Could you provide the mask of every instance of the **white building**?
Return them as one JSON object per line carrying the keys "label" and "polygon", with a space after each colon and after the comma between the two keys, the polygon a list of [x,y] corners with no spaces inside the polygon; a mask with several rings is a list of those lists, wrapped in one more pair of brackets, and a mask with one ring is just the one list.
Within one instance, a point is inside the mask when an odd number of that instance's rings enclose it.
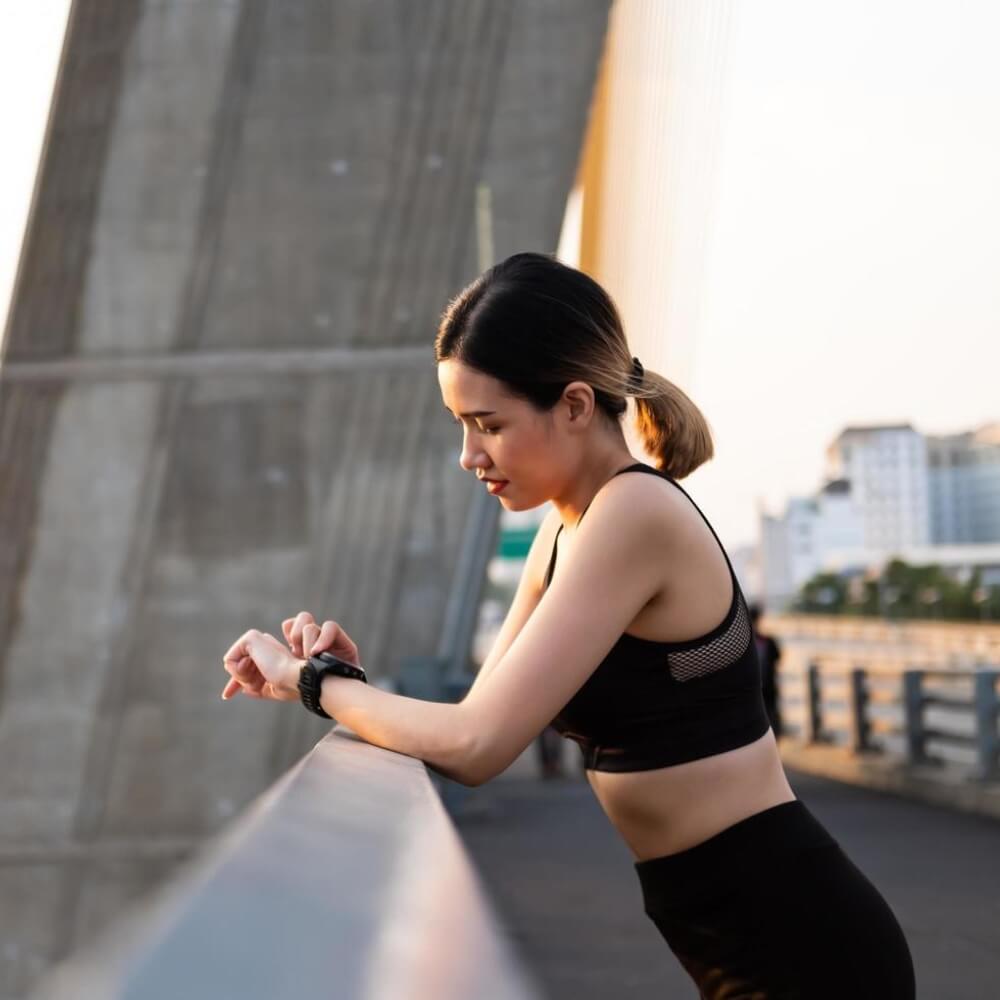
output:
{"label": "white building", "polygon": [[783,607],[794,598],[802,584],[825,568],[850,568],[864,563],[863,540],[863,518],[853,496],[850,484],[846,480],[838,479],[826,484],[814,498],[790,498],[782,517],[761,516],[761,535],[763,594],[765,606],[774,609]]}
{"label": "white building", "polygon": [[968,449],[970,434],[969,433],[927,438],[928,446],[931,541],[938,544],[970,543],[973,539],[971,516],[971,466]]}
{"label": "white building", "polygon": [[930,542],[928,451],[926,438],[907,424],[846,428],[829,447],[827,457],[831,479],[844,479],[849,482],[853,502],[862,519],[862,547],[874,555],[888,555],[908,548],[926,545]]}
{"label": "white building", "polygon": [[1000,542],[1000,422],[981,428],[973,433],[970,444],[972,474],[970,478],[972,539],[974,543],[988,544]]}
{"label": "white building", "polygon": [[827,449],[829,481],[815,496],[790,499],[782,516],[761,515],[760,543],[764,601],[773,609],[787,606],[807,580],[821,571],[842,573],[880,567],[893,557],[913,564],[936,563],[960,567],[995,567],[1000,538],[1000,424],[991,424],[974,432],[938,437],[924,436],[908,424],[846,428]]}
{"label": "white building", "polygon": [[931,539],[934,544],[988,544],[1000,542],[1000,424],[991,424],[972,432],[928,438],[929,476],[931,507]]}

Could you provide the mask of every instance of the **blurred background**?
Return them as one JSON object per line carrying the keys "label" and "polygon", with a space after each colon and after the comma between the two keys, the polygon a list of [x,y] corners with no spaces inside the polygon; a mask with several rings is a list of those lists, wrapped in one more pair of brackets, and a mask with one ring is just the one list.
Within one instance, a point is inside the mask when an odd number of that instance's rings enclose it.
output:
{"label": "blurred background", "polygon": [[[459,441],[439,404],[431,343],[446,300],[490,263],[522,249],[552,252],[601,281],[619,305],[634,354],[691,394],[715,430],[716,458],[685,482],[728,548],[747,594],[763,606],[789,676],[825,657],[894,670],[916,662],[961,671],[1000,660],[1000,323],[1000,61],[1000,8],[988,1],[803,4],[788,0],[372,0],[30,0],[0,9],[0,117],[6,128],[0,183],[0,643],[0,987],[20,997],[51,962],[84,943],[128,902],[158,883],[301,757],[325,730],[315,717],[220,701],[222,651],[249,626],[271,629],[302,607],[345,624],[375,681],[421,697],[454,697],[488,653],[544,509],[507,515],[458,468]],[[808,698],[788,688],[789,732],[806,734]],[[941,751],[956,763],[982,761],[967,744]]]}

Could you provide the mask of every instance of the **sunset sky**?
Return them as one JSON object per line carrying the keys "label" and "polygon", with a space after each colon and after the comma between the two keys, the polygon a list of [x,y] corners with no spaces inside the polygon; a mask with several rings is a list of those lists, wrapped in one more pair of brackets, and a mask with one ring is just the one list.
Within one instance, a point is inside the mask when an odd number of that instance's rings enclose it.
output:
{"label": "sunset sky", "polygon": [[[926,433],[952,432],[1000,418],[1000,88],[1000,6],[987,0],[955,0],[949,4],[895,0],[843,0],[836,4],[805,4],[792,0],[734,2],[728,80],[706,272],[704,333],[698,342],[690,391],[716,430],[717,459],[691,477],[690,486],[728,546],[748,543],[756,537],[756,506],[760,498],[777,511],[789,494],[811,492],[821,483],[824,448],[845,424],[910,421]],[[6,313],[69,0],[34,0],[5,6],[0,41],[0,115],[6,126],[5,156],[0,163],[0,308]]]}
{"label": "sunset sky", "polygon": [[735,5],[731,39],[728,107],[724,122],[705,291],[706,324],[697,347],[691,392],[717,432],[717,460],[691,476],[691,486],[727,544],[746,543],[756,537],[756,496],[778,509],[789,494],[811,492],[820,484],[825,447],[845,424],[909,421],[926,433],[945,433],[1000,419],[1000,168],[1000,5],[989,2],[930,3],[895,0],[842,0],[835,4],[756,0]]}

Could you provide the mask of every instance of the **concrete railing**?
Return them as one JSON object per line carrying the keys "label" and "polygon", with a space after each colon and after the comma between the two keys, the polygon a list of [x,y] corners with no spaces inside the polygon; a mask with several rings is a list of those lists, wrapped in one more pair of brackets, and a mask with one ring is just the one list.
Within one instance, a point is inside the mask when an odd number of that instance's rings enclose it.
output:
{"label": "concrete railing", "polygon": [[989,668],[950,671],[919,669],[892,672],[881,669],[873,672],[862,666],[846,669],[813,661],[800,671],[783,671],[780,678],[782,711],[787,729],[796,730],[805,744],[841,744],[857,754],[872,752],[895,754],[908,764],[921,765],[947,762],[970,765],[972,777],[992,781],[1000,778],[998,759],[998,710],[997,681],[1000,672]]}
{"label": "concrete railing", "polygon": [[1000,624],[965,622],[937,622],[925,620],[892,620],[843,616],[801,615],[788,614],[768,616],[763,624],[763,632],[776,636],[784,649],[806,649],[824,656],[848,647],[870,667],[876,658],[897,669],[906,663],[928,667],[963,667],[967,669],[978,663],[1000,663]]}
{"label": "concrete railing", "polygon": [[206,998],[239,997],[243,1000],[330,998],[349,1000],[526,1000],[540,995],[511,952],[463,847],[422,762],[368,744],[338,726],[211,843],[164,888],[115,922],[91,945],[51,970],[32,996],[51,1000]]}

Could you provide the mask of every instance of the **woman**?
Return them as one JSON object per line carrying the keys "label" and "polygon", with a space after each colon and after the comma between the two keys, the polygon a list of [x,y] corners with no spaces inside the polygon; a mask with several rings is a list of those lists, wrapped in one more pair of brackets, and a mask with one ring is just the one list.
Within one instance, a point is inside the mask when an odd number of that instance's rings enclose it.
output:
{"label": "woman", "polygon": [[[706,519],[677,482],[712,456],[711,436],[702,414],[678,388],[631,357],[615,305],[597,282],[545,255],[521,252],[488,270],[447,305],[436,339],[437,370],[443,402],[464,433],[460,461],[507,510],[525,510],[551,501],[504,625],[467,696],[457,705],[422,702],[378,690],[345,676],[324,676],[318,685],[320,709],[374,744],[410,755],[464,784],[478,785],[503,771],[549,723],[580,745],[588,780],[607,815],[632,852],[647,913],[706,998],[912,998],[915,992],[912,963],[904,936],[888,905],[790,789],[762,701],[760,669],[745,601],[727,556]],[[282,623],[289,649],[272,636],[252,630],[235,642],[223,661],[231,677],[223,692],[294,701],[305,658],[324,649],[356,665],[358,650],[337,622],[317,623],[307,611]],[[635,461],[620,427],[629,394],[635,399],[639,432],[657,467]]]}

